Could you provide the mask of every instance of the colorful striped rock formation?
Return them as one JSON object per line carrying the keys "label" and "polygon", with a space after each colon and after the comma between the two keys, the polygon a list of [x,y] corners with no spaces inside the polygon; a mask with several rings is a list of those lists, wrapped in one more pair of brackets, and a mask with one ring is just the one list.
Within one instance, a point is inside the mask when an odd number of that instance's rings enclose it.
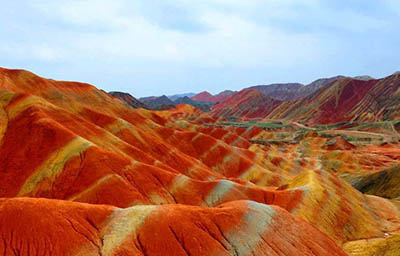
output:
{"label": "colorful striped rock formation", "polygon": [[[189,105],[179,105],[170,110],[154,111],[133,108],[89,84],[56,81],[39,77],[27,71],[0,69],[0,251],[5,255],[348,255],[370,255],[384,248],[389,255],[398,249],[398,233],[400,229],[400,214],[398,201],[362,193],[345,181],[374,174],[398,163],[400,159],[400,148],[396,145],[353,145],[336,137],[335,143],[315,133],[310,133],[291,143],[263,145],[251,142],[278,136],[275,132],[252,126],[248,128],[218,125],[214,118]],[[208,123],[215,123],[216,127],[209,127]]]}
{"label": "colorful striped rock formation", "polygon": [[[295,86],[288,87],[287,97],[282,97],[283,91],[275,91],[280,87],[275,85],[250,87],[232,95],[213,107],[211,112],[214,117],[227,117],[245,120],[253,118],[298,121],[308,125],[327,124],[352,121],[365,122],[371,122],[400,119],[400,74],[396,73],[392,75],[381,79],[363,79],[343,77],[336,77],[329,79],[323,79],[315,81],[316,83],[301,87]],[[313,90],[314,85],[318,85]]]}

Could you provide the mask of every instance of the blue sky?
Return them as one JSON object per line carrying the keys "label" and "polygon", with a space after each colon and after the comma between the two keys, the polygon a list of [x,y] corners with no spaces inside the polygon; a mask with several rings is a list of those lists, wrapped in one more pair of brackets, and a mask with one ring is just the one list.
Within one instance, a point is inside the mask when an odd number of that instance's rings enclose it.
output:
{"label": "blue sky", "polygon": [[152,0],[47,0],[27,1],[4,1],[0,10],[0,66],[10,68],[20,68],[32,71],[42,76],[62,80],[72,80],[88,82],[107,91],[114,90],[127,91],[138,97],[154,95],[207,91],[216,93],[225,89],[237,90],[251,85],[278,82],[297,82],[308,83],[317,78],[341,74],[351,76],[367,74],[376,77],[383,77],[400,69],[400,0],[337,0],[333,1],[313,0]]}

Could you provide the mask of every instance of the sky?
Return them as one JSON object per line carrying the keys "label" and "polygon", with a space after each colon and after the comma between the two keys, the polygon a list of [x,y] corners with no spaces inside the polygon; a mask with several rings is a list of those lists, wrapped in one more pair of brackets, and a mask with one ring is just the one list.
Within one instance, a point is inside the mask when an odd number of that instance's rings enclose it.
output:
{"label": "sky", "polygon": [[252,85],[282,82],[298,82],[306,84],[318,78],[340,75],[354,76],[369,75],[379,78],[400,70],[400,1],[395,0],[172,0],[21,0],[3,2],[0,11],[0,67],[25,69],[47,78],[87,82],[107,91],[126,91],[137,97],[157,95],[207,91],[217,93],[226,89],[238,90]]}

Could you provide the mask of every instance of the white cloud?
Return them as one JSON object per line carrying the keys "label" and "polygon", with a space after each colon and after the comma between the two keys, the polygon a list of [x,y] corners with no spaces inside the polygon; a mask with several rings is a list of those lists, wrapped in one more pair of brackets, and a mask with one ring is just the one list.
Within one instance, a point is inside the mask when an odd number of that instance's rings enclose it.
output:
{"label": "white cloud", "polygon": [[[261,64],[269,63],[276,66],[290,65],[298,59],[310,58],[318,53],[320,40],[311,34],[301,33],[290,33],[282,31],[267,23],[261,24],[256,23],[239,13],[241,8],[257,8],[263,1],[241,1],[207,0],[198,5],[193,4],[192,8],[196,9],[196,21],[209,29],[204,32],[196,33],[166,29],[159,26],[140,13],[139,6],[127,4],[131,2],[104,0],[99,1],[87,0],[85,1],[42,1],[36,8],[56,21],[82,26],[106,26],[112,29],[104,31],[85,30],[73,32],[72,36],[73,40],[65,40],[65,48],[79,56],[90,55],[100,59],[105,58],[127,59],[134,58],[183,63],[187,65],[203,67],[254,67]],[[37,52],[36,57],[52,59],[53,55],[47,48]],[[209,4],[216,4],[230,9],[216,9],[210,8]],[[277,1],[269,0],[268,3],[273,7],[279,6]],[[298,0],[297,3],[303,5],[310,5],[310,1]],[[123,7],[133,11],[127,15]],[[302,45],[302,50],[298,51],[297,45]],[[288,8],[286,3],[282,8]],[[187,1],[181,2],[188,5]]]}
{"label": "white cloud", "polygon": [[385,0],[383,1],[387,6],[388,8],[398,16],[400,16],[400,1],[396,0]]}
{"label": "white cloud", "polygon": [[44,61],[49,61],[49,62],[53,61],[57,61],[63,58],[61,51],[63,50],[53,48],[45,45],[41,45],[39,46],[34,46],[32,50],[33,55],[38,59]]}
{"label": "white cloud", "polygon": [[104,26],[119,26],[121,21],[118,15],[119,12],[124,6],[125,1],[121,0],[73,0],[69,1],[65,0],[53,1],[45,0],[41,0],[31,3],[31,8],[38,10],[43,14],[55,20],[70,24],[73,24],[81,26],[95,26],[99,27]]}
{"label": "white cloud", "polygon": [[27,46],[23,44],[2,44],[0,47],[0,52],[2,55],[11,57],[15,59],[35,59],[39,61],[48,62],[56,62],[61,60],[66,56],[63,56],[63,50],[58,48],[53,48],[49,46],[44,44],[38,45],[31,45]]}

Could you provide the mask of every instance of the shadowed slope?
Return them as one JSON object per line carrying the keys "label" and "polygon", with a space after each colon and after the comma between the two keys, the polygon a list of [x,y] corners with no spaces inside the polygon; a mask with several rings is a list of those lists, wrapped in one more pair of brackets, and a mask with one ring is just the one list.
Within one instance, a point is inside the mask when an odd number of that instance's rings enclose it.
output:
{"label": "shadowed slope", "polygon": [[364,193],[383,197],[392,199],[400,197],[400,164],[392,167],[375,173],[363,175],[359,175],[349,176],[346,180],[355,187],[355,188]]}
{"label": "shadowed slope", "polygon": [[128,93],[121,92],[115,91],[113,91],[108,93],[126,103],[130,106],[136,108],[146,108],[147,106],[143,103],[138,100]]}

